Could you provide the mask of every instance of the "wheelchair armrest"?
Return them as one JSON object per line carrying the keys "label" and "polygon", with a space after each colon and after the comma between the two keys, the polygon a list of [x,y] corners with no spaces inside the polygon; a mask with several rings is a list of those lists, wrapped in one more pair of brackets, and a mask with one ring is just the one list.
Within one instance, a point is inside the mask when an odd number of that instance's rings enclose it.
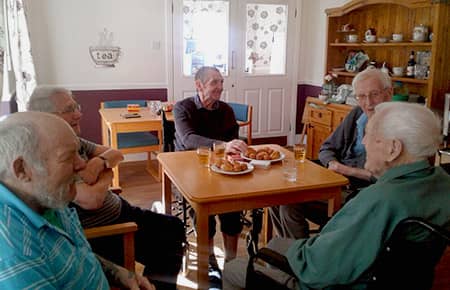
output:
{"label": "wheelchair armrest", "polygon": [[295,275],[292,270],[288,262],[287,258],[283,255],[279,253],[268,248],[261,248],[256,254],[254,258],[264,261],[273,267],[275,267],[284,272],[294,277],[295,277]]}

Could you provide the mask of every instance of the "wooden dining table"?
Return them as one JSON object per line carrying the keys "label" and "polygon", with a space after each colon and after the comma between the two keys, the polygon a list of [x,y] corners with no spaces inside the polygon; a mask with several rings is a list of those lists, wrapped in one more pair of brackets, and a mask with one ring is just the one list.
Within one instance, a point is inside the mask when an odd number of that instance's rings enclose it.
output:
{"label": "wooden dining table", "polygon": [[[199,162],[195,151],[159,153],[157,157],[162,167],[163,172],[162,181],[162,199],[166,213],[171,214],[172,183],[196,211],[196,223],[198,251],[198,268],[197,277],[199,289],[208,289],[208,258],[209,254],[208,239],[208,216],[216,214],[286,204],[320,200],[329,200],[329,214],[336,212],[341,206],[341,187],[348,184],[348,179],[343,176],[307,160],[303,163],[297,163],[297,182],[290,182],[284,179],[281,161],[274,163],[267,169],[255,167],[252,172],[240,175],[226,175],[214,172],[209,168],[202,166]],[[268,146],[283,153],[286,157],[293,158],[293,153],[278,145],[271,144],[263,146]]]}
{"label": "wooden dining table", "polygon": [[[118,133],[133,132],[147,132],[152,131],[157,132],[159,143],[157,151],[160,151],[162,140],[162,127],[161,116],[154,113],[146,108],[142,108],[139,112],[140,118],[126,118],[122,116],[127,113],[128,113],[127,108],[103,108],[98,110],[101,117],[102,139],[102,144],[118,150],[118,144],[117,137]],[[113,170],[114,175],[112,185],[116,187],[119,186],[119,178],[118,165]],[[150,174],[159,180],[159,169],[153,170],[150,165],[146,167]],[[166,117],[171,120],[173,120],[173,116],[171,112],[167,112]]]}

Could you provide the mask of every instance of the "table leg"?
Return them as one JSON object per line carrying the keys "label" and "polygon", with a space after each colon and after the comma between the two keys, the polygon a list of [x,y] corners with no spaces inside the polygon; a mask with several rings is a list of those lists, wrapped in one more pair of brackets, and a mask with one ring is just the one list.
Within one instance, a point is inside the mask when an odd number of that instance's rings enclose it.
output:
{"label": "table leg", "polygon": [[162,200],[163,208],[165,209],[165,213],[171,215],[171,206],[172,192],[171,181],[164,171],[163,170],[162,185]]}
{"label": "table leg", "polygon": [[198,289],[209,289],[208,272],[209,245],[208,236],[208,213],[204,211],[200,208],[196,208],[197,228],[197,240],[198,248],[197,246],[198,260],[198,269],[197,273]]}
{"label": "table leg", "polygon": [[[118,150],[117,130],[114,125],[112,126],[111,127],[111,132],[110,136],[111,140],[111,148]],[[119,187],[119,164],[112,169],[113,171],[113,179],[112,183],[113,187]]]}
{"label": "table leg", "polygon": [[338,188],[335,193],[333,198],[330,198],[328,201],[328,217],[331,217],[341,208],[342,200],[341,188]]}

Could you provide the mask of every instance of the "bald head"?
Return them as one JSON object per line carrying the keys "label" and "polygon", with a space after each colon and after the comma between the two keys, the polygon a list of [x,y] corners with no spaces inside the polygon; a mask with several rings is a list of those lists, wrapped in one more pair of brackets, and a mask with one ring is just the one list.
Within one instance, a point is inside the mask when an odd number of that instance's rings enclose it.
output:
{"label": "bald head", "polygon": [[51,114],[39,112],[24,112],[12,114],[0,123],[0,157],[0,181],[6,185],[33,209],[54,208],[63,206],[74,197],[75,193],[72,187],[75,173],[84,167],[84,163],[78,155],[78,139],[69,125],[60,118]]}

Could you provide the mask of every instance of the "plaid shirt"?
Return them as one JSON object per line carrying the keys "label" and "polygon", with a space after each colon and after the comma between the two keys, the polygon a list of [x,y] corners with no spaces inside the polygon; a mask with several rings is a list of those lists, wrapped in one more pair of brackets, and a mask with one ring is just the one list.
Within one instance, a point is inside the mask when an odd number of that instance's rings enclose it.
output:
{"label": "plaid shirt", "polygon": [[61,222],[62,229],[55,227],[29,207],[14,194],[0,183],[0,289],[110,289],[100,264],[85,238],[75,210],[67,208],[55,211]]}

